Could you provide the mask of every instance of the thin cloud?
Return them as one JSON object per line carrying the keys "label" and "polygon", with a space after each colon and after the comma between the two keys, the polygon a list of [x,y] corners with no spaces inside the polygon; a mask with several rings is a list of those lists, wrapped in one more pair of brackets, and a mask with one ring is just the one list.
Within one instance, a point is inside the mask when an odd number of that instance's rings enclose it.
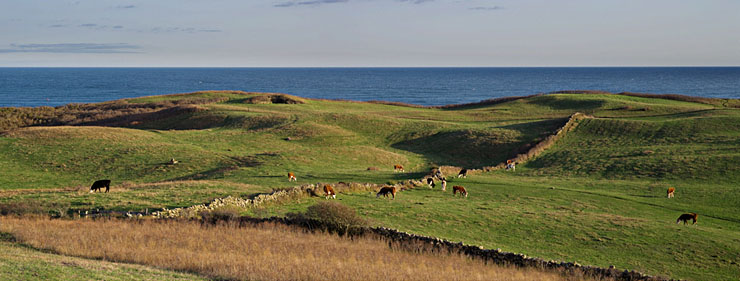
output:
{"label": "thin cloud", "polygon": [[350,1],[348,0],[313,0],[309,1],[302,1],[284,2],[278,3],[273,5],[273,7],[282,7],[303,6],[314,6],[323,4],[327,4],[346,3]]}
{"label": "thin cloud", "polygon": [[[328,4],[345,3],[349,2],[351,0],[311,0],[303,1],[285,1],[274,4],[273,3],[273,7],[284,8],[288,7],[309,6],[316,6],[324,4]],[[395,2],[415,4],[419,4],[436,1],[434,0],[392,0]]]}
{"label": "thin cloud", "polygon": [[136,6],[134,5],[118,5],[120,6],[116,6],[115,8],[122,9],[129,9],[136,8]]}
{"label": "thin cloud", "polygon": [[85,24],[72,25],[68,25],[58,24],[49,26],[49,28],[55,28],[72,27],[88,29],[102,31],[130,31],[144,33],[215,33],[222,32],[222,30],[217,28],[207,28],[185,27],[155,27],[147,29],[135,29],[127,28],[122,25],[107,25],[91,23],[83,23]]}
{"label": "thin cloud", "polygon": [[138,32],[142,32],[163,33],[213,33],[222,32],[222,29],[202,29],[190,27],[155,27],[148,30],[142,30]]}
{"label": "thin cloud", "polygon": [[435,0],[396,0],[399,2],[403,2],[415,4],[420,4],[428,2],[431,2]]}
{"label": "thin cloud", "polygon": [[481,6],[477,7],[472,7],[468,9],[473,10],[480,10],[489,11],[496,10],[500,10],[504,9],[504,7],[498,6],[489,6],[487,7]]}
{"label": "thin cloud", "polygon": [[54,44],[11,44],[9,49],[0,49],[0,53],[93,53],[97,54],[106,53],[140,53],[140,46],[123,43],[105,43],[101,44],[97,43],[58,43]]}

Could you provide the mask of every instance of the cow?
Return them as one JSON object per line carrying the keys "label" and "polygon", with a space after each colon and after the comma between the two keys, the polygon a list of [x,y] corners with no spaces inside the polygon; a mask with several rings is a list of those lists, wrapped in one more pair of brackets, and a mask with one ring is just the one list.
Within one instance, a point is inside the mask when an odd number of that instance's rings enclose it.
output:
{"label": "cow", "polygon": [[382,187],[378,193],[376,194],[376,198],[379,198],[382,194],[384,197],[388,197],[389,193],[392,197],[392,199],[395,199],[396,190],[395,186],[385,186],[387,187]]}
{"label": "cow", "polygon": [[297,181],[297,179],[294,174],[293,172],[290,172],[288,173],[289,181]]}
{"label": "cow", "polygon": [[459,172],[459,173],[457,177],[459,178],[462,177],[466,178],[467,176],[468,170],[464,168]]}
{"label": "cow", "polygon": [[430,177],[431,178],[427,178],[427,183],[430,187],[431,188],[435,188],[436,186],[434,182],[434,179]]}
{"label": "cow", "polygon": [[441,180],[443,177],[444,179],[444,177],[443,173],[439,170],[437,170],[434,175],[434,177]]}
{"label": "cow", "polygon": [[98,180],[93,183],[90,189],[90,193],[92,193],[94,191],[98,191],[102,188],[105,187],[105,191],[106,193],[109,192],[111,180],[106,180],[108,179],[104,180]]}
{"label": "cow", "polygon": [[324,186],[324,190],[326,197],[327,201],[331,196],[331,198],[336,199],[336,193],[329,183]]}
{"label": "cow", "polygon": [[677,219],[676,224],[678,224],[682,221],[686,224],[688,220],[693,220],[693,223],[691,224],[695,224],[697,221],[698,215],[695,213],[685,213],[687,214],[683,214]]}
{"label": "cow", "polygon": [[467,199],[468,193],[464,187],[462,186],[453,186],[453,196],[454,196],[459,192],[462,198],[463,194]]}
{"label": "cow", "polygon": [[446,178],[442,178],[441,180],[442,186],[442,191],[445,191],[446,189],[447,183]]}
{"label": "cow", "polygon": [[668,187],[667,194],[667,198],[673,198],[674,196],[675,189],[674,187],[670,187],[669,189]]}
{"label": "cow", "polygon": [[507,170],[515,171],[515,168],[516,162],[514,162],[511,160],[507,160],[506,169]]}
{"label": "cow", "polygon": [[397,172],[405,172],[405,171],[402,165],[396,164],[394,166],[394,171]]}

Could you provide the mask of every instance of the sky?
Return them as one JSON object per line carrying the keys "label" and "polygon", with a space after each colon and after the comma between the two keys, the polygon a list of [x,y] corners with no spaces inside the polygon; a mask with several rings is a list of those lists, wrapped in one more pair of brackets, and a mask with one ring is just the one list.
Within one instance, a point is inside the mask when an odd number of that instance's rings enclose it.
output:
{"label": "sky", "polygon": [[0,67],[42,66],[53,67],[362,67],[493,66],[740,66],[740,0],[562,0],[200,0],[0,0]]}

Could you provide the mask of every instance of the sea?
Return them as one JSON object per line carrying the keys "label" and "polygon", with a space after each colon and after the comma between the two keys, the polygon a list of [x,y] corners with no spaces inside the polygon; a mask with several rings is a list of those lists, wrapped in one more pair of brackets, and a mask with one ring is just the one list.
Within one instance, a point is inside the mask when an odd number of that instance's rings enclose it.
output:
{"label": "sea", "polygon": [[500,97],[529,95],[564,90],[598,90],[612,92],[633,92],[663,94],[679,94],[705,97],[728,98],[740,98],[740,67],[519,67],[439,68],[0,68],[0,107],[22,107],[57,106],[73,103],[90,103],[144,96],[212,90],[238,90],[254,92],[276,92],[311,98],[356,100],[360,101],[375,100],[394,101],[428,106],[465,103]]}

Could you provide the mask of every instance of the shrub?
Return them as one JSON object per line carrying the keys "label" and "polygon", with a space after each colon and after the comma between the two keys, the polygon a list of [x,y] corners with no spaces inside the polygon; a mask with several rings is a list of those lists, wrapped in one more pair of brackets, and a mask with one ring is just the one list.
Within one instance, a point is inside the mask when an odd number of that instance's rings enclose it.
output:
{"label": "shrub", "polygon": [[0,203],[0,215],[16,215],[35,214],[39,214],[44,213],[42,206],[36,202],[8,202],[6,203]]}
{"label": "shrub", "polygon": [[199,214],[205,222],[206,221],[213,223],[220,221],[230,221],[234,219],[239,217],[242,210],[239,207],[227,205],[228,206],[224,206],[208,211],[204,211]]}
{"label": "shrub", "polygon": [[45,203],[34,201],[29,201],[25,202],[14,202],[0,203],[0,215],[49,215],[53,217],[64,217],[68,215],[70,204],[65,202],[57,203],[58,202]]}
{"label": "shrub", "polygon": [[303,100],[297,97],[283,94],[262,94],[245,99],[243,103],[252,104],[301,104],[305,103]]}
{"label": "shrub", "polygon": [[304,214],[305,218],[315,220],[321,222],[330,231],[336,231],[342,234],[348,233],[353,228],[360,228],[365,227],[369,224],[367,220],[357,215],[356,211],[352,208],[337,202],[321,202],[309,207]]}

